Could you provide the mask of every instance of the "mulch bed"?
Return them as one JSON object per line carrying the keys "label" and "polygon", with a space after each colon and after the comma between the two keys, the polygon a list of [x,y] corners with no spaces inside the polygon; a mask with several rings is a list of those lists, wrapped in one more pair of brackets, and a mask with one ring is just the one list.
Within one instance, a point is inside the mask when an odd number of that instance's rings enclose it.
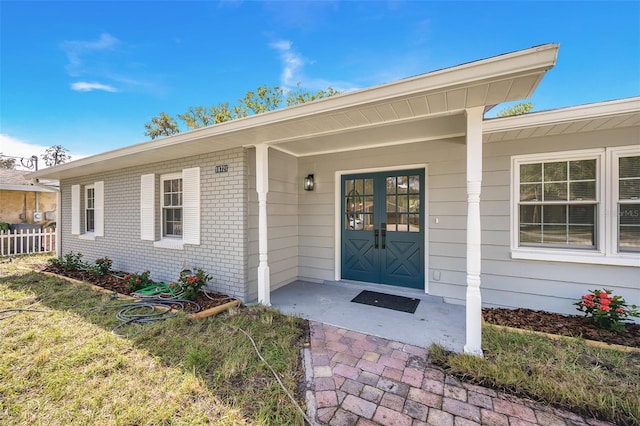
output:
{"label": "mulch bed", "polygon": [[[97,276],[87,271],[77,270],[79,271],[68,271],[63,268],[56,267],[52,265],[49,265],[42,270],[49,272],[90,283],[121,294],[128,295],[132,293],[129,289],[125,280],[112,275]],[[195,302],[199,304],[202,311],[218,306],[237,299],[224,294],[212,292],[207,292],[206,296],[203,292],[197,295]],[[191,313],[195,312],[194,306],[187,304],[184,309]],[[125,276],[126,272],[113,272],[114,275],[120,274]]]}
{"label": "mulch bed", "polygon": [[626,346],[640,348],[640,324],[627,323],[623,332],[618,333],[598,328],[585,317],[577,315],[564,315],[542,311],[537,311],[528,309],[482,308],[484,321],[490,324],[506,326],[522,329],[527,329],[552,334],[576,337],[581,337],[585,339]]}

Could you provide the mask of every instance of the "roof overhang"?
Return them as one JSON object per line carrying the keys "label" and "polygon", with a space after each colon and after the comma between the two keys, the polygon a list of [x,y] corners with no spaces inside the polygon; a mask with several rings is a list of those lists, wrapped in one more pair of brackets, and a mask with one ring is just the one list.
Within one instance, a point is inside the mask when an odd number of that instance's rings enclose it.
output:
{"label": "roof overhang", "polygon": [[547,44],[424,74],[370,88],[343,94],[296,106],[218,124],[84,158],[29,174],[33,178],[63,179],[218,151],[233,148],[266,144],[295,156],[304,156],[424,140],[448,138],[465,135],[465,108],[488,106],[530,97],[546,72],[555,65],[559,45]]}
{"label": "roof overhang", "polygon": [[16,191],[31,192],[55,192],[55,190],[46,188],[40,186],[22,185],[0,184],[0,190]]}
{"label": "roof overhang", "polygon": [[534,112],[516,116],[488,119],[484,123],[483,128],[484,142],[495,142],[506,140],[520,139],[601,130],[640,126],[640,97],[628,98],[545,111]]}

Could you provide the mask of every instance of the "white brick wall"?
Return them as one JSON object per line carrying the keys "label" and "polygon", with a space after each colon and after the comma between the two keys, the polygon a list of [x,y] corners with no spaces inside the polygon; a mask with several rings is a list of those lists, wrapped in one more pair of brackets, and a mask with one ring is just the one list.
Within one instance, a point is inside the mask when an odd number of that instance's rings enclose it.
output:
{"label": "white brick wall", "polygon": [[[213,277],[210,288],[246,301],[248,294],[247,285],[247,238],[246,234],[247,200],[247,154],[245,149],[240,148],[211,154],[185,158],[61,181],[61,216],[58,221],[61,227],[62,252],[81,252],[84,260],[93,262],[98,258],[106,256],[113,260],[115,269],[130,272],[151,271],[151,278],[157,281],[169,281],[177,279],[182,269],[202,268]],[[155,248],[153,242],[140,240],[140,175],[154,173],[158,183],[160,174],[179,172],[189,167],[201,167],[201,242],[199,246],[185,245],[183,250]],[[104,181],[104,221],[105,235],[93,241],[81,239],[71,233],[71,184],[89,185],[96,181]],[[215,165],[228,164],[228,173],[215,173]],[[160,208],[156,207],[156,236],[160,234]],[[156,206],[160,203],[160,189],[156,189]],[[84,209],[84,196],[81,204]]]}

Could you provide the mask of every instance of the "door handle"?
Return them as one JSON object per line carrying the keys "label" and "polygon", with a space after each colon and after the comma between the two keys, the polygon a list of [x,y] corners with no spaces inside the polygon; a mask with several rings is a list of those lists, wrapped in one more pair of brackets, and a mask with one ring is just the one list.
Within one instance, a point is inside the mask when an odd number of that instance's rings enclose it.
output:
{"label": "door handle", "polygon": [[386,223],[382,223],[381,225],[382,229],[381,228],[382,242],[381,247],[382,249],[386,249],[386,234],[387,232],[386,227]]}
{"label": "door handle", "polygon": [[378,229],[374,229],[374,248],[377,249],[378,249],[379,231]]}

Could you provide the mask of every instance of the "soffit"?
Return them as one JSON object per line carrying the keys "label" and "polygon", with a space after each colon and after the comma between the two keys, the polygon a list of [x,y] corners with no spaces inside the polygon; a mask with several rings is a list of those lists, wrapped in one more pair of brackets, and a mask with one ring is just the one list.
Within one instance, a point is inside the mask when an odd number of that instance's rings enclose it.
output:
{"label": "soffit", "polygon": [[492,119],[484,121],[483,130],[483,141],[489,143],[494,142],[568,134],[640,126],[640,97],[623,99],[560,109],[526,114],[519,116]]}
{"label": "soffit", "polygon": [[228,122],[104,153],[33,173],[28,177],[62,179],[208,153],[233,148],[265,144],[297,156],[303,156],[426,140],[448,138],[463,135],[465,131],[465,109],[490,105],[530,97],[547,70],[555,64],[558,45],[551,44],[536,47],[410,78],[364,90],[348,93],[293,107]]}

